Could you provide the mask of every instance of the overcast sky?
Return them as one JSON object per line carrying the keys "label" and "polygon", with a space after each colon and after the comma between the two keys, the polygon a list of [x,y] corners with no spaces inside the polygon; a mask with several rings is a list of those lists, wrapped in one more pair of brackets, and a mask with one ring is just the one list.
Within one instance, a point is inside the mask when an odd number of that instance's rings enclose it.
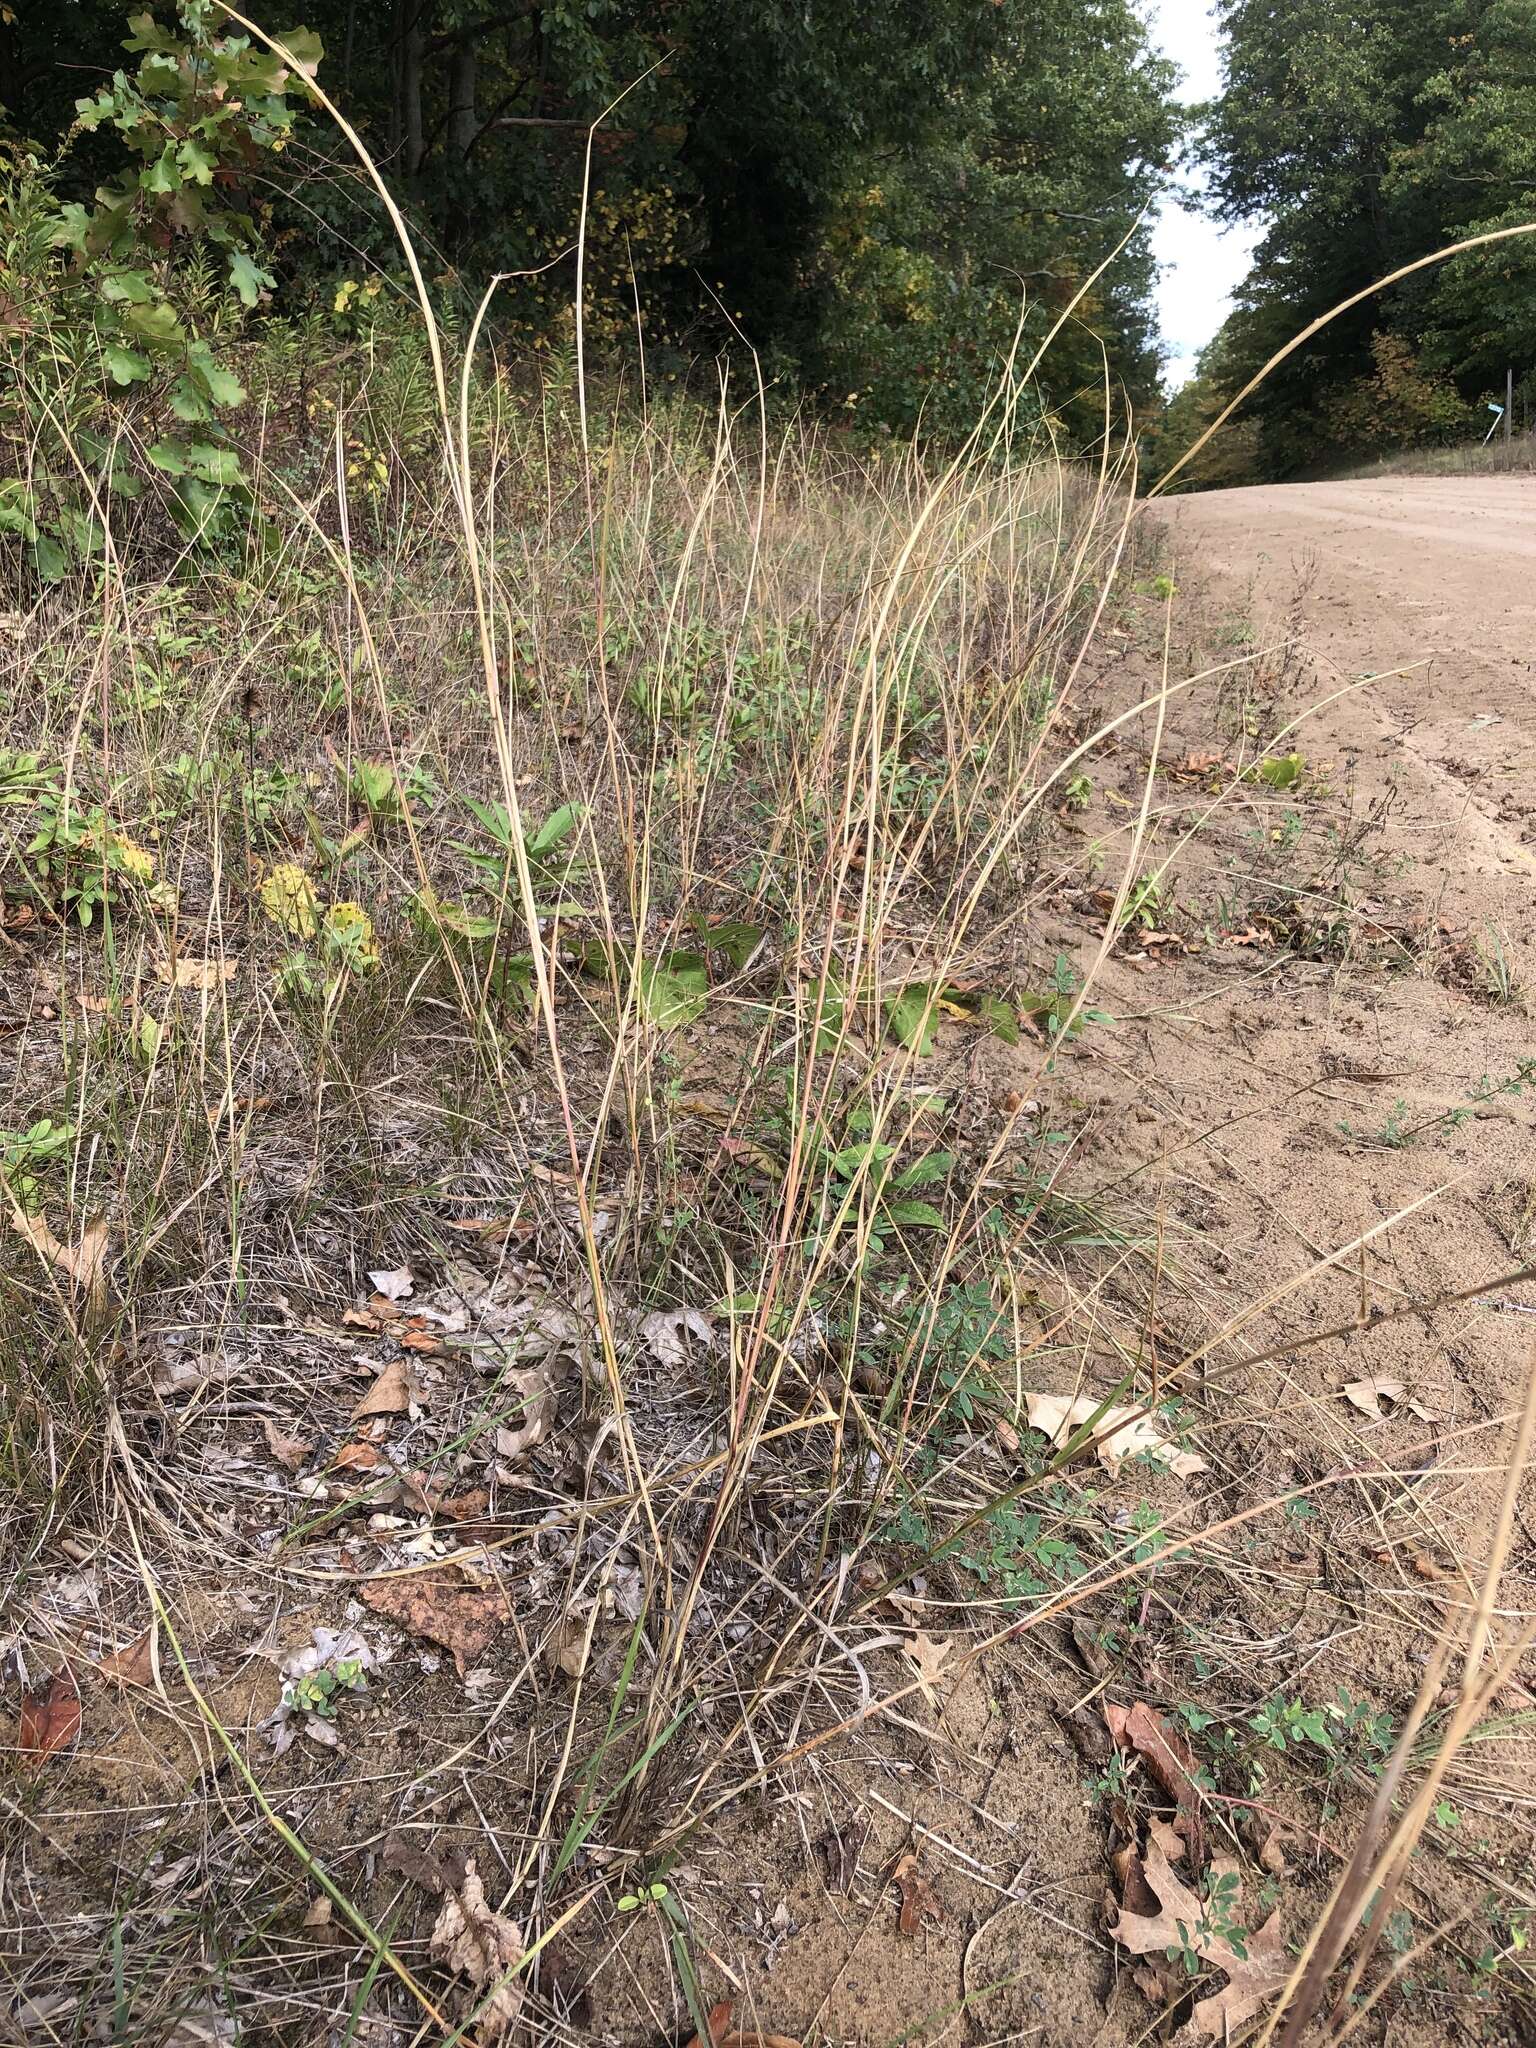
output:
{"label": "overcast sky", "polygon": [[[1259,230],[1243,227],[1223,231],[1191,206],[1167,203],[1159,211],[1154,230],[1154,250],[1162,269],[1155,295],[1161,331],[1168,354],[1166,378],[1175,387],[1193,373],[1195,356],[1220,326],[1230,304],[1232,290],[1244,275]],[[1147,0],[1147,16],[1155,41],[1183,72],[1179,96],[1192,101],[1211,97],[1220,89],[1219,37],[1205,0]]]}

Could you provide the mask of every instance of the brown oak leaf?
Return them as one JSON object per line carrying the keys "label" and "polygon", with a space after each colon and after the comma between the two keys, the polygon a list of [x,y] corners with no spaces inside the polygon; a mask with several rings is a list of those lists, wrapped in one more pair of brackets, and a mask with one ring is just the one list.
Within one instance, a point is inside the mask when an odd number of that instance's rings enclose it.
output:
{"label": "brown oak leaf", "polygon": [[783,2035],[752,2030],[743,2031],[733,2028],[734,2000],[721,2000],[711,2007],[706,2015],[708,2039],[695,2032],[687,2048],[801,2048],[801,2044]]}
{"label": "brown oak leaf", "polygon": [[898,1931],[905,1937],[915,1937],[924,1920],[940,1920],[945,1917],[942,1903],[923,1872],[916,1853],[908,1850],[898,1861],[890,1875],[901,1891],[901,1903],[898,1920]]}
{"label": "brown oak leaf", "polygon": [[386,1365],[359,1398],[352,1411],[352,1420],[356,1421],[375,1416],[406,1413],[410,1404],[410,1388],[405,1362],[398,1358]]}
{"label": "brown oak leaf", "polygon": [[1190,1867],[1199,1871],[1206,1859],[1200,1793],[1195,1780],[1196,1761],[1190,1744],[1181,1732],[1144,1702],[1137,1702],[1128,1709],[1107,1702],[1102,1710],[1116,1747],[1139,1754],[1178,1810],[1182,1835],[1188,1847]]}
{"label": "brown oak leaf", "polygon": [[46,1685],[23,1696],[19,1721],[18,1744],[21,1753],[35,1766],[72,1743],[80,1730],[82,1718],[80,1696],[72,1673],[66,1663],[53,1673]]}
{"label": "brown oak leaf", "polygon": [[[1223,1935],[1200,1932],[1207,1913],[1206,1903],[1171,1867],[1170,1856],[1182,1854],[1184,1843],[1172,1827],[1154,1818],[1140,1863],[1140,1880],[1158,1903],[1157,1913],[1140,1912],[1123,1903],[1109,1932],[1132,1954],[1139,1957],[1164,1956],[1169,1948],[1191,1948],[1202,1961],[1224,1972],[1229,1980],[1222,1990],[1195,2003],[1191,2020],[1197,2034],[1221,2040],[1230,2039],[1237,2028],[1281,1989],[1290,1973],[1277,1911],[1258,1930],[1243,1937],[1244,1955],[1240,1955]],[[1134,1887],[1127,1881],[1125,1889],[1129,1898]]]}
{"label": "brown oak leaf", "polygon": [[153,1628],[122,1648],[97,1660],[96,1668],[102,1676],[124,1685],[148,1686],[154,1683]]}
{"label": "brown oak leaf", "polygon": [[938,1686],[945,1675],[943,1667],[952,1647],[950,1642],[937,1639],[922,1631],[918,1631],[900,1647],[914,1666],[918,1683],[929,1705],[938,1705]]}
{"label": "brown oak leaf", "polygon": [[488,2042],[502,2039],[518,2021],[523,2002],[524,1980],[519,1968],[525,1954],[521,1927],[490,1907],[472,1857],[468,1862],[460,1888],[448,1892],[430,1938],[430,1954],[450,1970],[465,1977],[476,1990],[475,2031],[480,2039]]}
{"label": "brown oak leaf", "polygon": [[511,1411],[516,1420],[516,1427],[500,1426],[494,1432],[496,1454],[504,1460],[514,1460],[535,1448],[548,1437],[555,1421],[557,1404],[553,1381],[541,1365],[529,1369],[512,1370],[507,1376],[517,1396]]}
{"label": "brown oak leaf", "polygon": [[470,1664],[478,1659],[510,1619],[508,1604],[500,1593],[468,1584],[453,1570],[435,1570],[421,1573],[401,1573],[365,1582],[360,1589],[363,1602],[385,1617],[451,1651],[461,1678]]}
{"label": "brown oak leaf", "polygon": [[270,1417],[263,1417],[263,1431],[268,1450],[276,1462],[290,1472],[297,1472],[309,1457],[312,1449],[311,1445],[299,1439],[287,1436]]}

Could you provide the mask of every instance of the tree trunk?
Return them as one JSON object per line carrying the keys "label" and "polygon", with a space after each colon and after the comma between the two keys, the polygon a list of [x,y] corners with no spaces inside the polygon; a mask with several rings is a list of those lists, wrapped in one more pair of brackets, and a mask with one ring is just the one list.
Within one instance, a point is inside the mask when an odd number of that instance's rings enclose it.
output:
{"label": "tree trunk", "polygon": [[406,177],[414,179],[421,170],[425,154],[422,96],[423,64],[427,34],[428,4],[416,5],[405,32],[401,58],[401,76],[403,167]]}
{"label": "tree trunk", "polygon": [[454,46],[451,58],[447,136],[449,150],[456,159],[463,161],[469,156],[477,133],[476,100],[476,51],[472,40],[467,38]]}

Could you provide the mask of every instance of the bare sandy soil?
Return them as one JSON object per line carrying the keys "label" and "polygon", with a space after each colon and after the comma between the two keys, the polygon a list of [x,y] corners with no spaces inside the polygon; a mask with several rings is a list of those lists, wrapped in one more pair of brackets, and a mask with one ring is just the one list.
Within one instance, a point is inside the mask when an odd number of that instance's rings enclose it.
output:
{"label": "bare sandy soil", "polygon": [[[1247,1515],[1298,1486],[1316,1489],[1078,1615],[991,1652],[908,1733],[824,1752],[701,1860],[728,1883],[749,1871],[782,1933],[766,1952],[731,1951],[754,2012],[810,2041],[1027,2041],[1051,2048],[1210,2037],[1116,1946],[1114,1852],[1136,1833],[1103,1777],[1093,1729],[1105,1705],[1143,1701],[1197,1730],[1214,1827],[1242,1867],[1246,1923],[1272,1908],[1293,1947],[1321,1908],[1360,1827],[1376,1741],[1400,1727],[1436,1638],[1475,1595],[1536,1333],[1536,1279],[1452,1303],[1444,1299],[1527,1267],[1536,1241],[1535,786],[1533,775],[1536,482],[1411,480],[1215,493],[1160,507],[1177,597],[1150,585],[1095,685],[1110,715],[1155,677],[1167,630],[1170,678],[1221,669],[1170,704],[1137,871],[1160,878],[1156,911],[1110,955],[1093,991],[1108,1016],[1048,1069],[1036,1051],[972,1051],[963,1086],[991,1100],[1028,1090],[1074,1138],[1064,1181],[1097,1212],[1158,1219],[1156,1313],[1135,1338],[1083,1339],[1082,1384],[1101,1387],[1114,1344],[1143,1343],[1170,1363],[1211,1346],[1185,1382],[1209,1474],[1148,1492],[1145,1475],[1100,1479],[1102,1511],[1124,1524],[1154,1508],[1181,1531]],[[1511,1682],[1485,1739],[1454,1765],[1386,1943],[1395,1980],[1351,2038],[1397,2044],[1529,2041],[1536,2014],[1520,1942],[1535,1897],[1528,1798],[1533,1693]],[[1048,888],[1032,940],[1082,966],[1093,957],[1153,760],[1150,719],[1098,757],[1077,856],[1102,885]],[[1252,1778],[1220,1763],[1221,1731],[1243,1740],[1275,1704],[1330,1711],[1338,1757],[1281,1739]],[[943,1916],[904,1939],[886,1873],[913,1850],[943,1901]],[[1502,1601],[1507,1630],[1536,1610],[1535,1502],[1526,1498]],[[1113,1326],[1135,1289],[1080,1287],[1072,1311]],[[1256,787],[1243,768],[1294,751],[1303,765],[1290,789]],[[824,1877],[849,1829],[870,1831],[846,1887]],[[919,1623],[942,1638],[965,1621],[937,1590]],[[1353,1318],[1375,1326],[1267,1358]],[[1379,1389],[1379,1418],[1342,1391],[1365,1379]],[[1444,1944],[1404,1965],[1416,1944],[1447,1928]],[[1272,1829],[1285,1867],[1265,1876]]]}

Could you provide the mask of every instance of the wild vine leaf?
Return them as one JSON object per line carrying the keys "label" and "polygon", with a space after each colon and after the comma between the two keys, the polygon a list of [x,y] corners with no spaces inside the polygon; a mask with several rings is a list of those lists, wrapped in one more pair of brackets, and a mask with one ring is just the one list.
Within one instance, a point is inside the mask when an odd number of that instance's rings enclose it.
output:
{"label": "wild vine leaf", "polygon": [[931,1053],[935,1044],[938,1016],[938,992],[930,983],[909,984],[883,1005],[888,1030],[903,1047],[921,1056]]}

